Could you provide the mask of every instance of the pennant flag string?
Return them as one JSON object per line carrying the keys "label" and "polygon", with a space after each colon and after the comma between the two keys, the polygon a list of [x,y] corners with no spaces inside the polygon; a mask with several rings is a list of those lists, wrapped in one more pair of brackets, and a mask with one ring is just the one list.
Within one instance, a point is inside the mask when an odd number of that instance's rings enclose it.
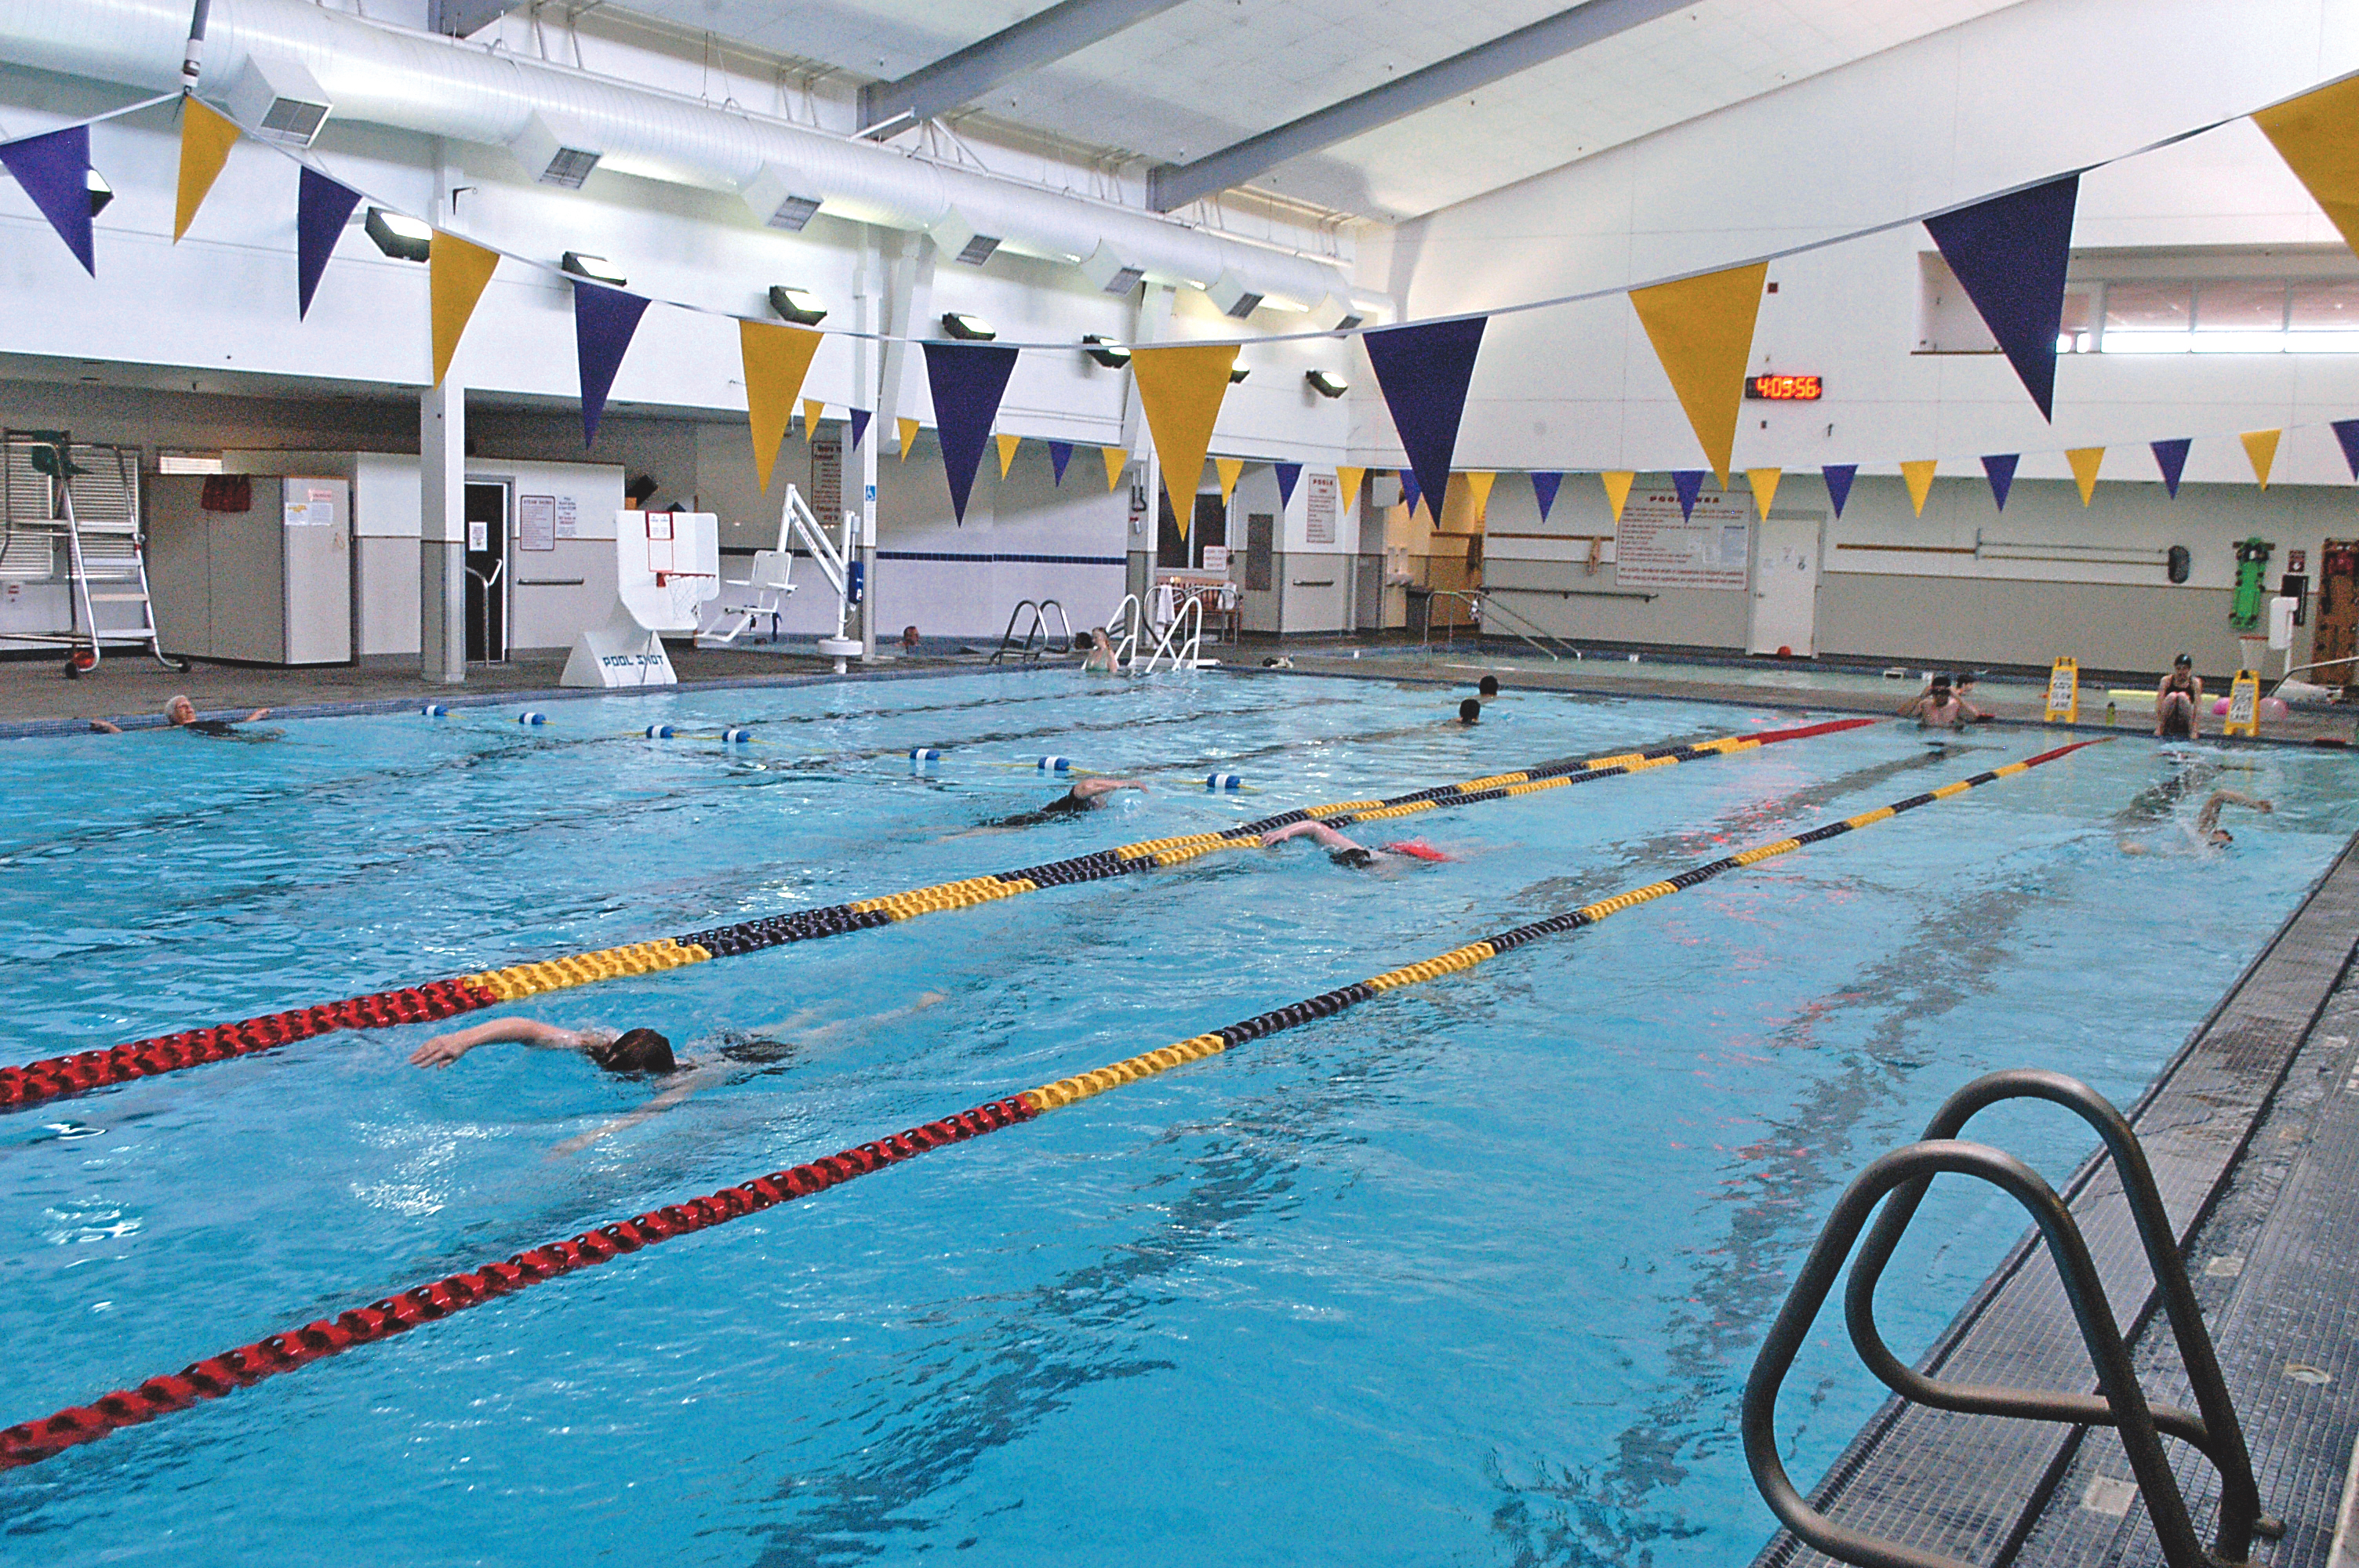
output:
{"label": "pennant flag string", "polygon": [[1497,476],[1495,470],[1471,470],[1461,475],[1473,493],[1474,516],[1478,525],[1487,518],[1487,503]]}
{"label": "pennant flag string", "polygon": [[2084,508],[2091,504],[2094,487],[2105,452],[2103,447],[2067,449],[2065,456],[2078,487]]}
{"label": "pennant flag string", "polygon": [[1938,464],[1936,459],[1902,461],[1899,466],[1916,515],[1922,516]]}
{"label": "pennant flag string", "polygon": [[1925,227],[2045,418],[2052,421],[2055,370],[2079,176],[2073,175],[1925,220]]}
{"label": "pennant flag string", "polygon": [[[757,478],[762,491],[767,492],[778,451],[788,430],[793,406],[822,338],[814,331],[784,324],[740,320],[741,356],[747,395],[748,419]],[[854,431],[864,429],[865,418],[855,410]]]}
{"label": "pennant flag string", "polygon": [[1230,457],[1217,457],[1212,460],[1219,480],[1221,496],[1224,506],[1230,503],[1245,465],[1245,460]]}
{"label": "pennant flag string", "polygon": [[1357,505],[1367,470],[1365,467],[1340,466],[1336,469],[1342,511],[1348,514]]}
{"label": "pennant flag string", "polygon": [[1600,477],[1605,492],[1614,521],[1618,524],[1622,517],[1627,499],[1636,476],[1635,470],[1613,470],[1601,473]]}
{"label": "pennant flag string", "polygon": [[235,123],[190,95],[183,99],[173,242],[177,244],[188,231],[197,212],[225,166],[229,154],[243,133]]}
{"label": "pennant flag string", "polygon": [[851,446],[855,449],[859,447],[873,417],[873,410],[854,408],[850,411]]}
{"label": "pennant flag string", "polygon": [[473,310],[502,257],[498,252],[438,229],[432,232],[429,259],[433,385],[441,384]]}
{"label": "pennant flag string", "polygon": [[2359,419],[2347,419],[2332,422],[2331,427],[2338,441],[2354,481],[2359,481]]}
{"label": "pennant flag string", "polygon": [[1705,476],[1703,470],[1674,470],[1671,475],[1674,491],[1682,513],[1683,520],[1691,520],[1694,508],[1700,496],[1702,480]]}
{"label": "pennant flag string", "polygon": [[1047,444],[1052,468],[1054,486],[1060,487],[1074,450],[1074,444],[1069,441],[1049,440]]}
{"label": "pennant flag string", "polygon": [[[2191,446],[2190,438],[2155,440],[2150,446],[2170,498],[2176,498]],[[2359,462],[2354,462],[2354,478],[2359,478]]]}
{"label": "pennant flag string", "polygon": [[939,442],[956,521],[962,523],[980,460],[1018,354],[1016,349],[994,343],[927,341],[924,350]]}
{"label": "pennant flag string", "polygon": [[1006,481],[1010,473],[1014,459],[1021,444],[1021,437],[1013,434],[1000,433],[995,437],[1001,478]]}
{"label": "pennant flag string", "polygon": [[0,160],[89,275],[95,276],[91,201],[87,181],[90,169],[88,124],[77,125],[0,145]]}
{"label": "pennant flag string", "polygon": [[822,399],[805,398],[800,401],[806,441],[818,434],[818,426],[824,414],[825,406]]}
{"label": "pennant flag string", "polygon": [[2274,459],[2282,431],[2277,428],[2242,433],[2240,438],[2261,490],[2267,489]]}
{"label": "pennant flag string", "polygon": [[1774,503],[1774,499],[1782,477],[1782,470],[1777,468],[1753,468],[1745,471],[1759,515],[1766,522]]}
{"label": "pennant flag string", "polygon": [[1206,455],[1237,352],[1236,344],[1215,343],[1136,348],[1130,368],[1160,464],[1164,484],[1181,538],[1186,538]]}
{"label": "pennant flag string", "polygon": [[1280,510],[1285,510],[1289,504],[1303,469],[1302,463],[1279,462],[1272,465],[1280,498]]}
{"label": "pennant flag string", "polygon": [[1767,284],[1766,262],[1631,292],[1630,297],[1657,355],[1723,490],[1727,485],[1744,380],[1760,301]]}
{"label": "pennant flag string", "polygon": [[1112,492],[1119,486],[1129,461],[1130,455],[1127,450],[1115,447],[1101,448],[1101,455],[1106,476],[1108,492]]}
{"label": "pennant flag string", "polygon": [[1858,470],[1856,463],[1822,466],[1821,472],[1828,488],[1834,517],[1840,521]]}
{"label": "pennant flag string", "polygon": [[1366,333],[1363,341],[1415,480],[1415,491],[1427,498],[1431,514],[1438,522],[1444,510],[1454,449],[1475,362],[1486,323],[1485,318],[1473,318],[1386,329]]}
{"label": "pennant flag string", "polygon": [[1996,509],[2003,512],[2019,463],[2019,455],[2016,454],[1985,455],[1982,460],[1995,499]]}
{"label": "pennant flag string", "polygon": [[646,297],[579,279],[574,284],[574,309],[585,449],[593,445],[608,394],[640,320],[650,301]]}
{"label": "pennant flag string", "polygon": [[906,462],[916,438],[922,427],[920,421],[913,417],[900,416],[896,419],[897,433],[898,440],[898,460]]}
{"label": "pennant flag string", "polygon": [[1533,471],[1528,476],[1535,493],[1540,520],[1547,522],[1564,476],[1561,471]]}
{"label": "pennant flag string", "polygon": [[299,319],[305,319],[335,244],[361,194],[305,166],[301,169],[299,183],[297,227],[298,242]]}

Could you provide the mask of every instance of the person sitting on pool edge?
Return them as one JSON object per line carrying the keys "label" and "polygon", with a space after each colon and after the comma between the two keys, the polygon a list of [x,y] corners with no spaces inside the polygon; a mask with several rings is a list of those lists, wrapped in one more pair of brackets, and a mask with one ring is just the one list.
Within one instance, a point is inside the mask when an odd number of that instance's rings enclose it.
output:
{"label": "person sitting on pool edge", "polygon": [[2202,681],[2192,673],[2191,655],[2182,652],[2174,658],[2172,672],[2158,684],[2155,708],[2157,738],[2183,738],[2190,740],[2200,738],[2200,711],[2203,692]]}
{"label": "person sitting on pool edge", "polygon": [[1414,860],[1430,863],[1448,862],[1454,859],[1419,839],[1398,841],[1373,849],[1361,845],[1315,817],[1265,833],[1259,841],[1266,849],[1299,836],[1310,836],[1330,851],[1333,863],[1355,869],[1366,869]]}
{"label": "person sitting on pool edge", "polygon": [[[191,700],[186,694],[176,694],[168,700],[162,712],[168,727],[189,729],[192,733],[223,737],[234,735],[234,724],[256,722],[267,717],[270,711],[267,707],[256,708],[239,720],[201,719]],[[120,727],[103,719],[89,720],[92,730],[112,734],[124,733]]]}

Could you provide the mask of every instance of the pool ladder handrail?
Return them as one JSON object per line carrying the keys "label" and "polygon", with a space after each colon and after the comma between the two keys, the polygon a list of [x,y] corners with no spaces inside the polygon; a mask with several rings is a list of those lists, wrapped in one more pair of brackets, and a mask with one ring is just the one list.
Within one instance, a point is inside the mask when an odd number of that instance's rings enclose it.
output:
{"label": "pool ladder handrail", "polygon": [[[2078,1079],[2038,1068],[1985,1074],[1951,1095],[1932,1117],[1921,1140],[1872,1162],[1838,1199],[1758,1354],[1743,1395],[1742,1429],[1747,1465],[1765,1500],[1789,1532],[1824,1554],[1863,1568],[1969,1568],[1958,1560],[1853,1530],[1812,1509],[1792,1484],[1778,1456],[1774,1425],[1777,1393],[1854,1241],[1868,1228],[1845,1289],[1845,1319],[1853,1343],[1867,1368],[1899,1398],[1943,1411],[2117,1428],[2169,1568],[2220,1568],[2246,1563],[2254,1536],[2281,1534],[2283,1524],[2263,1517],[2248,1450],[2158,1188],[2136,1131],[2112,1104]],[[1937,1173],[1972,1175],[2001,1188],[2028,1210],[2052,1258],[2097,1372],[2101,1394],[1944,1383],[1903,1364],[1884,1341],[1873,1316],[1875,1287]],[[2014,1098],[2042,1098],[2077,1113],[2097,1131],[2119,1179],[2201,1413],[2147,1401],[2082,1235],[2064,1200],[2022,1161],[1998,1149],[1956,1139],[1967,1119],[1993,1104]],[[2159,1440],[2163,1432],[2195,1445],[2221,1476],[2220,1514],[2213,1549],[2205,1552]]]}
{"label": "pool ladder handrail", "polygon": [[[1044,654],[1069,654],[1073,649],[1073,634],[1061,602],[1052,598],[1037,601],[1027,598],[1019,601],[1012,611],[1000,645],[990,656],[988,663],[998,665],[1012,649],[1019,653],[1027,664],[1038,662]],[[1048,611],[1054,610],[1064,634],[1061,647],[1049,636],[1046,618]],[[1033,611],[1032,620],[1027,623],[1021,645],[1015,642],[1016,624],[1027,608]]]}
{"label": "pool ladder handrail", "polygon": [[[1504,618],[1504,630],[1552,660],[1560,663],[1566,654],[1579,662],[1583,656],[1578,648],[1539,627],[1537,622],[1498,601],[1482,590],[1431,590],[1430,598],[1464,600],[1469,605],[1478,631],[1494,615]],[[1429,610],[1424,636],[1424,647],[1430,649],[1431,615]],[[1445,646],[1450,646],[1455,637],[1445,637]]]}
{"label": "pool ladder handrail", "polygon": [[1117,670],[1130,667],[1136,658],[1144,616],[1143,604],[1137,593],[1126,593],[1106,623],[1114,642],[1114,666]]}
{"label": "pool ladder handrail", "polygon": [[[1153,673],[1168,655],[1174,669],[1192,669],[1201,667],[1201,646],[1202,635],[1202,599],[1191,593],[1186,596],[1171,621],[1162,629],[1156,649],[1143,667],[1143,673]],[[1180,635],[1183,628],[1188,629],[1184,637],[1175,647],[1174,638]]]}

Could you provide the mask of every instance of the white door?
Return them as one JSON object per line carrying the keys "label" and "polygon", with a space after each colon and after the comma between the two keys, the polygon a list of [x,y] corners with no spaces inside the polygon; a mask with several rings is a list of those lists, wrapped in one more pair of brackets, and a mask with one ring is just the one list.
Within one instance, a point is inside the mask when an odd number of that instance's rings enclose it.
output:
{"label": "white door", "polygon": [[1817,513],[1778,513],[1760,523],[1755,557],[1749,651],[1755,654],[1811,655],[1814,652],[1816,599],[1824,514]]}

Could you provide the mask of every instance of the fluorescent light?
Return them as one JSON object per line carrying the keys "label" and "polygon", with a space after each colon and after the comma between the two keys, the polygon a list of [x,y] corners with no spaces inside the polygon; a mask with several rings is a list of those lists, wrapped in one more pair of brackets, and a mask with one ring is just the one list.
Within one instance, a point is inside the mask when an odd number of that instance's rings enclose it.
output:
{"label": "fluorescent light", "polygon": [[1100,335],[1088,334],[1082,340],[1085,355],[1101,366],[1111,369],[1122,369],[1130,363],[1132,352],[1129,348],[1117,344]]}
{"label": "fluorescent light", "polygon": [[602,256],[569,251],[564,253],[560,265],[561,270],[571,275],[612,287],[623,287],[628,279],[621,271]]}
{"label": "fluorescent light", "polygon": [[826,317],[829,308],[809,289],[784,286],[772,286],[768,291],[768,301],[773,311],[787,321],[801,326],[815,326]]}
{"label": "fluorescent light", "polygon": [[219,452],[205,453],[168,450],[158,451],[158,472],[165,475],[214,475],[224,472],[223,458]]}
{"label": "fluorescent light", "polygon": [[1324,370],[1313,369],[1305,373],[1305,382],[1316,394],[1330,399],[1340,398],[1349,392],[1349,382],[1343,377]]}
{"label": "fluorescent light", "polygon": [[1235,365],[1230,371],[1228,379],[1231,384],[1236,384],[1245,382],[1251,373],[1250,366]]}
{"label": "fluorescent light", "polygon": [[372,206],[367,210],[364,228],[368,237],[385,255],[394,259],[424,262],[429,259],[432,232],[431,227],[420,220]]}
{"label": "fluorescent light", "polygon": [[954,340],[988,341],[995,339],[998,333],[984,319],[971,314],[946,311],[940,319],[942,329]]}

